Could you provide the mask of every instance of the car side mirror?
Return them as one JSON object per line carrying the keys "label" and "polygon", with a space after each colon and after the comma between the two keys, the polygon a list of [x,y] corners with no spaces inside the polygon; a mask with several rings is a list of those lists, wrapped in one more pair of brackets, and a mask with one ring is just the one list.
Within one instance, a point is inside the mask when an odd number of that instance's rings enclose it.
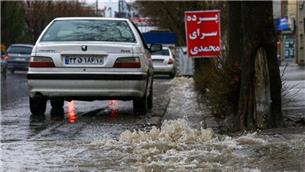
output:
{"label": "car side mirror", "polygon": [[162,49],[162,45],[160,44],[152,44],[150,47],[150,52],[155,52],[163,50]]}

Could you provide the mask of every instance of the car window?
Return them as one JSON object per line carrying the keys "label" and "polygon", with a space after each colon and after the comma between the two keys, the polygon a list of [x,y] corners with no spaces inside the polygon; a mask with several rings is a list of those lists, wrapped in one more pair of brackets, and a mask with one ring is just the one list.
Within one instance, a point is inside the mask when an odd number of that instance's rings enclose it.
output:
{"label": "car window", "polygon": [[11,46],[9,47],[7,52],[9,53],[16,54],[14,53],[19,54],[31,54],[32,50],[32,47],[18,46]]}
{"label": "car window", "polygon": [[163,49],[163,50],[151,53],[154,55],[160,55],[169,56],[170,54],[169,55],[169,50],[167,49]]}
{"label": "car window", "polygon": [[42,42],[45,41],[101,41],[122,42],[135,42],[135,38],[133,33],[129,26],[129,25],[126,21],[106,20],[59,20],[61,21],[56,21],[51,25],[47,31],[43,36],[41,40]]}
{"label": "car window", "polygon": [[130,21],[133,25],[140,36],[142,43],[145,49],[149,50],[149,49],[146,42],[145,41],[145,40],[142,34],[136,25],[137,24],[134,24],[130,19]]}

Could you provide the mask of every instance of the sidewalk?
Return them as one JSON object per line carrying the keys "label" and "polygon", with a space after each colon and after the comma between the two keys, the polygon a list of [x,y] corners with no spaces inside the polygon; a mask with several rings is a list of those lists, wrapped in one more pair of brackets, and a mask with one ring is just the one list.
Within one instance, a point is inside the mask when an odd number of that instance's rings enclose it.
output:
{"label": "sidewalk", "polygon": [[296,64],[289,64],[286,66],[281,66],[280,68],[281,72],[285,72],[282,78],[284,84],[283,87],[282,107],[285,121],[288,126],[304,126],[305,124],[305,66],[300,66]]}
{"label": "sidewalk", "polygon": [[200,103],[199,98],[200,94],[197,93],[194,88],[193,78],[180,77],[176,77],[175,79],[171,81],[171,89],[167,91],[170,98],[170,102],[168,106],[167,111],[164,117],[163,116],[163,121],[168,120],[173,120],[181,118],[186,120],[189,126],[195,129],[206,128],[211,128],[217,132],[218,130],[218,125],[214,117],[210,113],[208,109],[204,103]]}
{"label": "sidewalk", "polygon": [[[194,82],[192,78],[181,77],[177,77],[170,82],[171,86],[167,93],[169,97],[170,101],[168,106],[167,111],[164,116],[162,122],[166,120],[173,120],[181,118],[186,120],[191,127],[196,129],[205,128],[211,128],[215,131],[218,132],[220,128],[219,124],[216,121],[214,116],[210,113],[208,108],[204,102],[203,104],[202,98],[198,97],[201,95],[194,90]],[[282,97],[283,107],[282,105],[285,122],[288,126],[294,126],[305,125],[305,67],[296,65],[290,65],[286,66],[281,66],[280,69],[282,72],[285,68],[284,76],[285,80],[285,85],[282,87],[286,89],[286,95]]]}
{"label": "sidewalk", "polygon": [[296,64],[286,64],[288,65],[284,65],[280,66],[281,75],[283,71],[284,73],[284,78],[286,78],[288,80],[305,80],[305,66],[301,66]]}

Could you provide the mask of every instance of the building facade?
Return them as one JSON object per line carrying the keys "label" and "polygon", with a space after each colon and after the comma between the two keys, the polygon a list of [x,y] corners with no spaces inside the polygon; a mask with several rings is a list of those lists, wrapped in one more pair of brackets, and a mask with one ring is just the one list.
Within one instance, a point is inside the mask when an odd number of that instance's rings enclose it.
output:
{"label": "building facade", "polygon": [[305,64],[304,49],[305,40],[304,39],[304,24],[305,8],[304,1],[294,0],[284,0],[280,1],[273,1],[273,15],[277,25],[278,39],[277,48],[278,46],[278,57],[282,64],[296,64],[303,65]]}
{"label": "building facade", "polygon": [[299,65],[305,65],[305,34],[304,36],[305,28],[305,1],[299,1],[297,2],[296,11],[296,46],[297,56],[296,60]]}

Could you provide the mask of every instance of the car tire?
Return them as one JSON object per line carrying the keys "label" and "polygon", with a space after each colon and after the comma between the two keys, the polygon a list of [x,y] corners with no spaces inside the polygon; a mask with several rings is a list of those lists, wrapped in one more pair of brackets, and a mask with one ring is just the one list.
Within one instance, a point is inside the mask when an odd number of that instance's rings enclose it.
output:
{"label": "car tire", "polygon": [[133,108],[134,114],[139,115],[146,115],[146,114],[148,110],[148,97],[146,93],[145,94],[142,98],[136,99],[133,100]]}
{"label": "car tire", "polygon": [[174,78],[176,75],[176,70],[173,70],[171,74],[170,72],[170,76],[169,74],[170,78]]}
{"label": "car tire", "polygon": [[63,107],[64,103],[64,101],[62,100],[51,100],[50,102],[53,109],[61,109]]}
{"label": "car tire", "polygon": [[44,115],[46,108],[47,100],[45,98],[41,97],[37,97],[31,98],[31,97],[29,98],[30,110],[33,115]]}
{"label": "car tire", "polygon": [[152,82],[150,90],[148,97],[148,101],[147,105],[149,110],[151,110],[153,107],[153,82]]}
{"label": "car tire", "polygon": [[63,120],[65,115],[64,114],[64,109],[62,108],[51,108],[50,115],[51,120]]}
{"label": "car tire", "polygon": [[175,77],[175,73],[171,73],[170,76],[170,78],[174,78]]}

